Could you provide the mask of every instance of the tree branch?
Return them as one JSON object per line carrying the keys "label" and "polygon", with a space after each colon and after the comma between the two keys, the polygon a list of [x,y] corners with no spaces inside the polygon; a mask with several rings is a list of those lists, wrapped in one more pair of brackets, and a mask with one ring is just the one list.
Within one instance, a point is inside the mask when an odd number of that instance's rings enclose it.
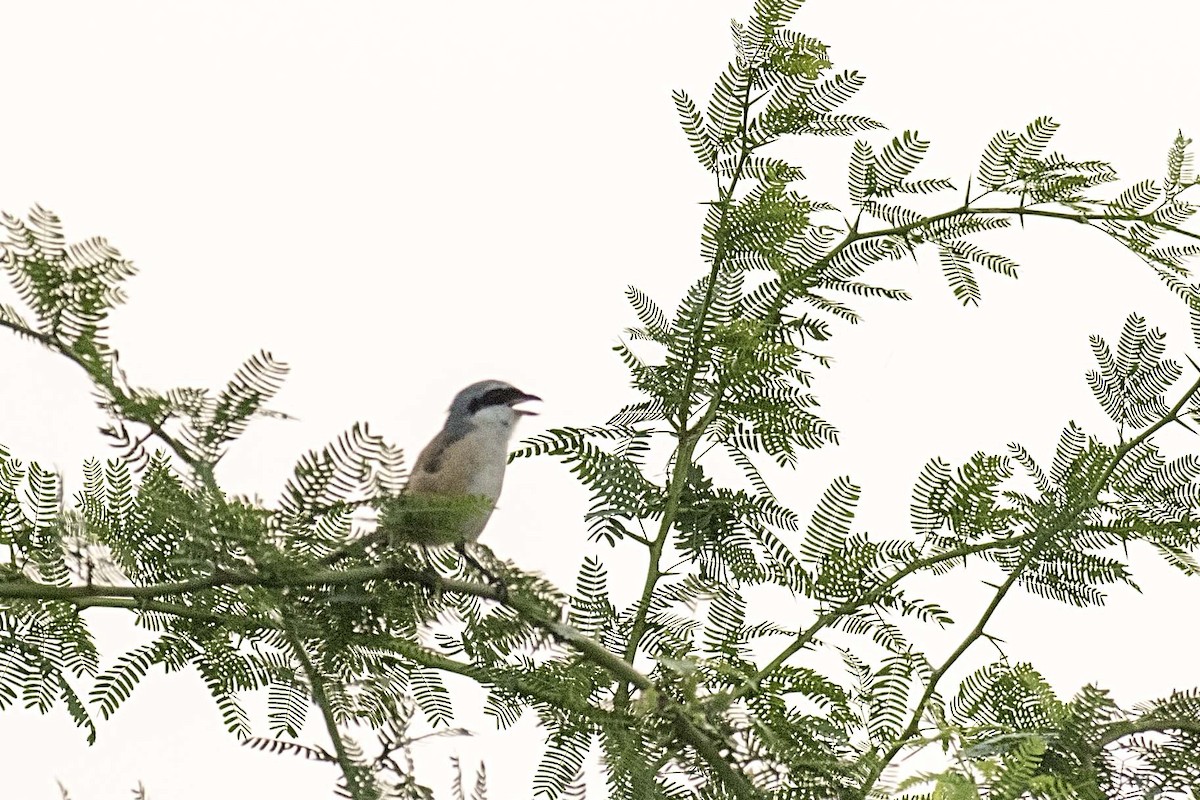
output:
{"label": "tree branch", "polygon": [[1036,532],[1034,544],[1013,568],[1003,583],[998,587],[977,623],[950,655],[931,675],[925,689],[915,705],[908,724],[871,770],[861,789],[863,796],[872,788],[888,765],[918,732],[925,709],[935,693],[938,683],[972,644],[984,635],[986,626],[1009,591],[1054,535],[1067,529],[1078,517],[1095,504],[1098,495],[1126,455],[1174,419],[1200,388],[1199,377],[1165,415],[1137,436],[1117,448],[1107,467],[1097,476],[1086,496],[1081,497],[1065,509],[1043,529]]}
{"label": "tree branch", "polygon": [[308,679],[313,700],[320,710],[333,746],[336,757],[346,781],[347,788],[354,800],[377,800],[378,793],[374,791],[368,792],[369,787],[364,785],[362,781],[367,772],[364,767],[356,763],[347,750],[339,729],[333,710],[324,686],[324,678],[310,656],[304,643],[291,627],[285,623],[282,628],[293,651],[301,663]]}
{"label": "tree branch", "polygon": [[[657,536],[649,544],[647,569],[642,592],[638,600],[624,654],[625,661],[633,663],[647,628],[647,617],[654,592],[662,575],[661,559],[667,538],[674,524],[697,444],[715,415],[719,398],[714,398],[702,419],[695,425],[689,424],[692,413],[692,394],[701,365],[700,351],[703,340],[704,322],[712,305],[718,276],[727,254],[728,226],[736,188],[742,177],[747,159],[754,149],[747,136],[753,73],[747,72],[742,102],[741,146],[739,156],[728,186],[719,192],[720,215],[717,224],[718,238],[699,315],[692,329],[689,350],[689,363],[680,397],[680,407],[675,426],[678,441],[667,491],[667,497]],[[629,683],[621,682],[616,691],[614,701],[617,708],[624,708],[629,702]]]}
{"label": "tree branch", "polygon": [[1132,721],[1123,721],[1111,724],[1101,737],[1097,745],[1097,749],[1102,749],[1128,736],[1143,733],[1165,733],[1169,731],[1177,731],[1194,735],[1200,736],[1200,722],[1195,719],[1181,718],[1155,718],[1151,717]]}
{"label": "tree branch", "polygon": [[[31,582],[0,582],[0,598],[67,602],[80,607],[110,607],[152,610],[219,624],[228,622],[222,616],[176,604],[156,602],[152,598],[184,595],[221,587],[250,586],[274,589],[320,586],[361,585],[371,580],[389,580],[424,584],[432,590],[471,595],[503,604],[517,612],[528,623],[543,630],[610,674],[614,679],[647,692],[656,688],[651,679],[598,642],[551,616],[538,603],[495,586],[445,578],[434,573],[391,564],[342,570],[324,570],[285,577],[267,577],[246,573],[220,572],[195,580],[144,586],[56,586]],[[746,777],[732,768],[720,753],[722,744],[691,723],[687,706],[660,694],[660,708],[682,742],[694,748],[735,795],[748,800],[759,796]],[[298,656],[306,652],[294,633],[284,627]],[[322,701],[317,696],[317,679],[310,673],[318,706]],[[435,666],[458,671],[452,662]]]}
{"label": "tree branch", "polygon": [[912,574],[944,562],[991,550],[1016,546],[1030,539],[1034,534],[1031,533],[964,546],[925,557],[909,563],[869,591],[821,615],[774,658],[750,678],[729,697],[732,702],[754,692],[761,682],[782,666],[787,660],[810,644],[818,633],[842,617],[864,606],[872,604],[903,579]]}

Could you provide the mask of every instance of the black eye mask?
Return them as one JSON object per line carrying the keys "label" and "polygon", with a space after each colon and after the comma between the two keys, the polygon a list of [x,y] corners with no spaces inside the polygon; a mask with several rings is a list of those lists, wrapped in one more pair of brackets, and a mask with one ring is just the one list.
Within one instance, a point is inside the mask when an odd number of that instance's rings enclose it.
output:
{"label": "black eye mask", "polygon": [[541,400],[536,396],[527,394],[513,387],[504,387],[490,390],[477,398],[473,399],[468,406],[468,413],[473,414],[482,408],[499,405],[511,406],[518,403],[529,400]]}

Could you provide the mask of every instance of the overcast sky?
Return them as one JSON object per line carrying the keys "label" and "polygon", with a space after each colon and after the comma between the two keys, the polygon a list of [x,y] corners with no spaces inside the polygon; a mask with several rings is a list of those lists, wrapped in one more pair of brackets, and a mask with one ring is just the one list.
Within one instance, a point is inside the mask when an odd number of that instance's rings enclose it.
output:
{"label": "overcast sky", "polygon": [[[70,241],[101,234],[140,266],[111,334],[134,384],[220,386],[247,355],[266,347],[294,368],[275,405],[298,420],[259,422],[221,467],[228,488],[273,499],[298,456],[362,419],[413,454],[439,427],[452,394],[470,381],[496,376],[546,399],[524,431],[600,421],[629,398],[625,375],[611,348],[632,319],[622,292],[632,282],[670,306],[698,273],[698,224],[712,187],[677,128],[669,91],[685,87],[700,99],[731,55],[729,17],[746,18],[750,2],[615,0],[608,2],[217,2],[6,3],[1,13],[0,208],[20,215],[37,202],[61,214]],[[1002,240],[1024,267],[1018,282],[984,275],[982,309],[962,309],[945,286],[934,254],[881,267],[872,275],[916,295],[911,304],[871,304],[865,325],[840,328],[829,349],[837,364],[815,384],[843,445],[807,457],[778,487],[804,511],[834,475],[849,473],[865,488],[862,524],[881,536],[904,529],[911,481],[931,455],[959,463],[977,449],[998,452],[1015,439],[1047,461],[1067,419],[1110,433],[1082,378],[1090,363],[1087,334],[1115,336],[1131,310],[1169,331],[1171,353],[1189,344],[1184,310],[1137,260],[1080,225],[1033,223]],[[1109,159],[1127,180],[1161,176],[1175,130],[1200,134],[1194,3],[1147,0],[1136,4],[1019,0],[998,4],[952,0],[811,0],[797,26],[829,44],[836,67],[859,69],[869,81],[850,109],[934,140],[923,175],[964,182],[991,134],[1049,113],[1064,124],[1055,146],[1072,157]],[[197,676],[154,673],[88,747],[65,713],[0,712],[6,798],[53,800],[59,778],[77,800],[123,798],[140,779],[154,800],[260,797],[327,798],[336,774],[327,766],[249,751],[232,740]],[[1094,680],[1129,702],[1195,684],[1192,644],[1170,634],[1195,610],[1198,584],[1144,558],[1137,573],[1145,594],[1118,590],[1107,609],[1083,611],[1019,597],[992,624],[1015,660],[1033,659],[1066,695]],[[83,459],[108,455],[83,375],[27,342],[0,334],[0,441],[21,458],[61,466],[76,484]],[[588,543],[580,521],[587,500],[562,467],[540,460],[516,463],[485,539],[498,553],[568,586],[583,552],[602,552],[619,585],[631,584],[644,564],[638,552]],[[497,738],[465,693],[458,704],[479,736],[417,751],[423,776],[440,783],[450,753],[488,765],[494,798],[526,796],[538,751],[531,725]],[[849,139],[787,150],[806,170],[810,196],[842,203]],[[117,612],[95,611],[107,663],[137,638]]]}

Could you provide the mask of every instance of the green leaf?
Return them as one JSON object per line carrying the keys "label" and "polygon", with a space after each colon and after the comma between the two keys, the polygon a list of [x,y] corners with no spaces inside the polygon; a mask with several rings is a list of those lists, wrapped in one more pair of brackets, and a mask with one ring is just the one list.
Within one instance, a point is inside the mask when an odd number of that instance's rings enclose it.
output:
{"label": "green leaf", "polygon": [[939,458],[933,458],[925,464],[914,486],[910,508],[911,522],[915,533],[927,536],[942,527],[946,517],[944,509],[952,479],[950,464]]}
{"label": "green leaf", "polygon": [[715,85],[707,110],[708,124],[708,140],[712,142],[720,152],[728,148],[742,131],[742,126],[744,103],[748,96],[750,85],[750,77],[745,67],[738,63],[731,63],[719,77]]}
{"label": "green leaf", "polygon": [[966,257],[957,248],[944,246],[939,248],[939,254],[944,274],[948,281],[954,295],[964,306],[971,305],[978,305],[981,300],[981,293],[978,283]]}
{"label": "green leaf", "polygon": [[711,171],[715,168],[717,157],[717,146],[710,137],[703,121],[693,101],[684,91],[678,90],[672,94],[680,119],[680,123],[687,137],[692,150],[703,167]]}
{"label": "green leaf", "polygon": [[814,112],[818,114],[828,114],[848,101],[865,83],[865,77],[854,71],[847,71],[829,77],[814,86],[807,94],[805,98],[805,104]]}
{"label": "green leaf", "polygon": [[922,161],[930,145],[928,141],[921,140],[915,131],[905,131],[901,137],[894,138],[891,143],[882,150],[876,160],[877,172],[879,183],[885,186],[897,185],[910,175]]}
{"label": "green leaf", "polygon": [[998,189],[1012,180],[1015,174],[1014,159],[1019,136],[1011,131],[1003,130],[993,136],[989,142],[980,163],[978,171],[979,182],[987,189]]}
{"label": "green leaf", "polygon": [[1018,166],[1040,157],[1060,125],[1047,116],[1042,116],[1027,125],[1023,133],[1018,136],[1013,147],[1011,162]]}
{"label": "green leaf", "polygon": [[1168,194],[1178,191],[1183,185],[1190,184],[1194,179],[1192,164],[1192,154],[1189,149],[1192,140],[1184,137],[1181,130],[1173,141],[1168,153],[1166,183]]}
{"label": "green leaf", "polygon": [[1130,186],[1111,202],[1110,207],[1115,215],[1140,215],[1159,197],[1159,191],[1155,182],[1148,179]]}
{"label": "green leaf", "polygon": [[875,195],[879,183],[876,173],[875,159],[872,146],[864,140],[857,140],[854,145],[849,168],[849,193],[851,202],[857,205],[861,205]]}
{"label": "green leaf", "polygon": [[845,541],[849,535],[857,504],[861,496],[861,488],[851,482],[847,475],[835,479],[825,491],[813,514],[800,547],[800,553],[803,559],[809,563],[820,564],[842,549]]}

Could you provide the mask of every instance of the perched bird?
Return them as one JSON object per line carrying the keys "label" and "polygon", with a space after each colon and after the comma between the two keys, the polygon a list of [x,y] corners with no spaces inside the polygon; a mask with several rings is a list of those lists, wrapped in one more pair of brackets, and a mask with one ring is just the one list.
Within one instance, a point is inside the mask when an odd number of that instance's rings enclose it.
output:
{"label": "perched bird", "polygon": [[541,400],[500,380],[483,380],[466,387],[455,396],[443,428],[420,453],[401,495],[381,504],[378,530],[323,559],[327,565],[364,548],[380,543],[411,543],[424,547],[454,544],[461,554],[481,572],[491,575],[466,552],[465,546],[478,540],[492,513],[502,487],[508,456],[508,447],[518,418],[535,413],[515,407],[521,403]]}
{"label": "perched bird", "polygon": [[426,526],[406,525],[406,540],[424,544],[473,543],[478,539],[490,517],[501,491],[508,457],[508,446],[519,417],[534,413],[514,407],[528,401],[540,401],[539,397],[521,391],[503,381],[485,380],[467,386],[454,397],[444,427],[419,454],[404,491],[416,508],[426,507],[431,513],[416,516],[431,516],[441,510],[452,519]]}

